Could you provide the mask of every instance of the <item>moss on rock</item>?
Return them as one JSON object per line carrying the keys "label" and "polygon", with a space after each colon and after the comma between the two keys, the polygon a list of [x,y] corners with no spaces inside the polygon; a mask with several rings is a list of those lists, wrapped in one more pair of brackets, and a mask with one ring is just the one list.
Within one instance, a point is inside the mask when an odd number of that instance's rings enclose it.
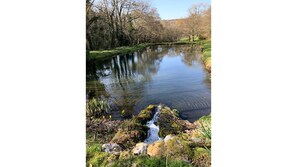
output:
{"label": "moss on rock", "polygon": [[195,126],[188,121],[187,120],[183,120],[178,117],[177,118],[177,113],[173,111],[168,107],[165,107],[161,109],[160,114],[158,121],[159,129],[160,127],[159,136],[161,137],[165,137],[166,135],[173,134],[178,134],[184,131],[184,130],[191,129],[195,128]]}
{"label": "moss on rock", "polygon": [[147,131],[146,133],[147,127],[143,126],[141,126],[132,130],[130,129],[131,130],[124,129],[120,129],[115,135],[110,142],[111,143],[116,143],[123,147],[124,148],[129,148],[133,147],[136,143],[143,141],[146,137]]}
{"label": "moss on rock", "polygon": [[156,107],[155,105],[149,105],[148,107],[141,111],[138,115],[133,117],[132,119],[126,120],[123,123],[114,136],[110,142],[112,143],[116,143],[120,145],[124,148],[130,148],[134,146],[137,143],[141,142],[146,139],[147,135],[148,127],[144,124],[148,121],[153,118],[154,111]]}
{"label": "moss on rock", "polygon": [[154,111],[156,107],[155,105],[149,105],[148,107],[144,109],[138,114],[136,118],[139,122],[139,123],[144,124],[151,119],[152,119],[153,115],[154,115]]}

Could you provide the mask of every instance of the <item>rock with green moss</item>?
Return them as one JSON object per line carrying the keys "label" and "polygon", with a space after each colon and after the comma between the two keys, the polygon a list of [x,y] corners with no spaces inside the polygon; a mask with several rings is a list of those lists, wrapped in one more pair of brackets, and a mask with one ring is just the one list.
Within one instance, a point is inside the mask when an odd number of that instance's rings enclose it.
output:
{"label": "rock with green moss", "polygon": [[137,129],[132,130],[126,131],[128,130],[121,129],[117,132],[110,142],[111,143],[116,143],[118,144],[125,149],[126,148],[130,148],[136,144],[137,143],[143,141],[146,137],[146,130],[148,130],[144,127],[140,127]]}
{"label": "rock with green moss", "polygon": [[155,112],[156,106],[154,105],[149,105],[148,107],[142,110],[141,111],[137,116],[136,119],[140,122],[138,123],[145,124],[146,124],[147,121],[151,120]]}
{"label": "rock with green moss", "polygon": [[148,127],[146,126],[146,122],[153,118],[156,106],[154,105],[149,105],[148,107],[141,111],[138,115],[133,117],[132,119],[126,120],[125,120],[116,133],[110,142],[112,143],[116,143],[120,145],[124,148],[130,148],[134,146],[137,143],[141,142],[145,140],[147,136]]}
{"label": "rock with green moss", "polygon": [[159,132],[159,136],[161,137],[165,137],[166,135],[173,134],[177,134],[181,133],[186,130],[195,128],[195,125],[186,120],[183,120],[179,118],[177,113],[176,111],[172,111],[169,107],[163,107],[160,112],[160,115],[157,123],[159,126],[160,131]]}

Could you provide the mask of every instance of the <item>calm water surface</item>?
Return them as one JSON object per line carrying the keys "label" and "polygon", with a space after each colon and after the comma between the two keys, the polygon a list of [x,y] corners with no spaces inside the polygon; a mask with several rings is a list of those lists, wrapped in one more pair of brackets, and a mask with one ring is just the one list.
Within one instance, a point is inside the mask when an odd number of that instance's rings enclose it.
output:
{"label": "calm water surface", "polygon": [[203,66],[200,60],[200,54],[198,46],[183,45],[177,46],[156,46],[150,47],[143,51],[138,51],[133,54],[121,55],[103,60],[87,63],[87,98],[98,97],[105,97],[112,105],[114,119],[120,119],[120,115],[119,111],[125,110],[128,115],[137,114],[144,108],[150,104],[164,104],[172,108],[176,108],[184,119],[191,121],[195,121],[202,116],[210,113],[211,109],[211,97],[210,84],[207,79],[208,75]]}

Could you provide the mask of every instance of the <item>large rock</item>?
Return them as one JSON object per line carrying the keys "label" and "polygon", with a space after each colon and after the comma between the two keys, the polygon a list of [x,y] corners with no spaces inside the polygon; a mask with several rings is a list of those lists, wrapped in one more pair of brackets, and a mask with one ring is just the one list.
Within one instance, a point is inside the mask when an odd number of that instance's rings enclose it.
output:
{"label": "large rock", "polygon": [[136,144],[136,145],[133,149],[133,151],[132,149],[133,154],[137,155],[142,154],[146,154],[147,153],[147,149],[148,145],[147,143],[142,143],[144,142],[140,143]]}
{"label": "large rock", "polygon": [[157,106],[153,105],[149,105],[148,107],[143,110],[136,116],[131,119],[127,120],[124,121],[120,127],[117,132],[111,140],[110,143],[116,143],[123,147],[124,149],[133,147],[136,143],[141,142],[145,140],[147,136],[148,127],[146,126],[146,122],[153,118],[155,107]]}
{"label": "large rock", "polygon": [[146,127],[143,125],[138,125],[134,127],[136,128],[134,129],[120,129],[115,135],[110,142],[111,143],[117,143],[124,148],[124,149],[133,147],[135,144],[136,143],[143,141],[146,138],[147,134],[147,127]]}
{"label": "large rock", "polygon": [[139,123],[144,124],[146,124],[147,121],[151,120],[154,114],[155,110],[157,106],[155,105],[149,105],[148,107],[142,110],[141,111],[137,116],[136,119],[137,119]]}
{"label": "large rock", "polygon": [[102,147],[105,152],[117,155],[119,155],[122,150],[122,149],[118,144],[114,143],[105,143],[107,144],[103,144]]}
{"label": "large rock", "polygon": [[160,115],[158,120],[158,124],[160,129],[159,134],[160,137],[164,137],[167,135],[172,134],[176,134],[176,135],[183,132],[183,131],[196,128],[196,125],[193,124],[186,120],[183,120],[178,117],[178,113],[173,110],[172,110],[168,107],[163,107],[160,112]]}
{"label": "large rock", "polygon": [[164,148],[164,141],[160,140],[155,142],[154,143],[149,145],[147,149],[147,154],[151,156],[160,156],[164,153],[162,152]]}

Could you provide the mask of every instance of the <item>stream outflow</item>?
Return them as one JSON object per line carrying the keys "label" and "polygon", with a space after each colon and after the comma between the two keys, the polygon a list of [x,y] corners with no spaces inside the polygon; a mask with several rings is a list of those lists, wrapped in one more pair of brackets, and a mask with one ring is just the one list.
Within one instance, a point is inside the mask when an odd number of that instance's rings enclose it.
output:
{"label": "stream outflow", "polygon": [[159,130],[159,126],[158,126],[154,123],[157,122],[162,106],[160,105],[158,105],[156,109],[156,111],[152,119],[146,123],[146,126],[149,127],[148,133],[148,137],[144,140],[145,143],[149,143],[149,144],[161,139],[158,134]]}

